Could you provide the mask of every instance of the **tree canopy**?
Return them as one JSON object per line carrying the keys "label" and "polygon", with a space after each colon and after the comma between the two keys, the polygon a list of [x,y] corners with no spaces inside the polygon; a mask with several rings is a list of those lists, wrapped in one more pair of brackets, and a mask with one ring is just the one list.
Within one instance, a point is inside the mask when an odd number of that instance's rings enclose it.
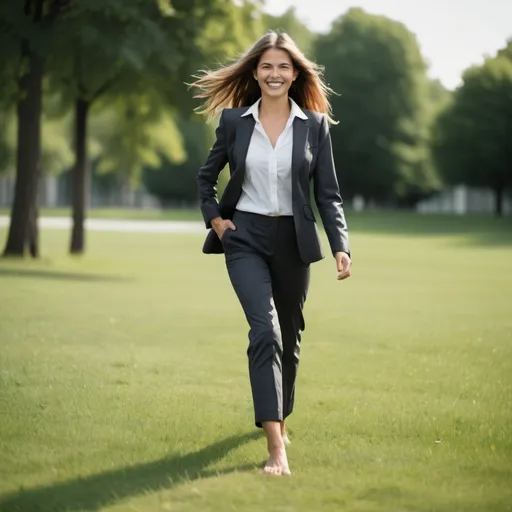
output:
{"label": "tree canopy", "polygon": [[452,102],[440,115],[435,127],[434,152],[439,169],[448,183],[492,188],[496,195],[496,213],[502,214],[502,200],[505,189],[512,186],[512,145],[510,144],[512,131],[512,60],[502,53],[494,58],[488,58],[483,65],[469,68],[463,75],[463,83],[454,94]]}
{"label": "tree canopy", "polygon": [[391,200],[396,196],[406,195],[412,186],[428,190],[436,185],[435,173],[428,164],[428,132],[427,121],[428,83],[426,75],[426,66],[414,35],[402,24],[381,16],[370,15],[359,9],[352,9],[335,21],[330,32],[319,37],[315,46],[317,60],[326,67],[325,73],[328,84],[337,93],[332,98],[332,106],[339,123],[332,130],[335,157],[340,170],[340,179],[345,195],[350,197],[358,193],[368,199],[384,202]]}

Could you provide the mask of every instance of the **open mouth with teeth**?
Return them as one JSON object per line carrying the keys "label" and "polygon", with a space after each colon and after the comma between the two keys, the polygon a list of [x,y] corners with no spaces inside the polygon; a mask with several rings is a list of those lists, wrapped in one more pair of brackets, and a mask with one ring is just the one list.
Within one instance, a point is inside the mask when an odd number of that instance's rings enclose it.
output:
{"label": "open mouth with teeth", "polygon": [[271,88],[277,89],[278,88],[284,84],[284,82],[267,82],[267,85]]}

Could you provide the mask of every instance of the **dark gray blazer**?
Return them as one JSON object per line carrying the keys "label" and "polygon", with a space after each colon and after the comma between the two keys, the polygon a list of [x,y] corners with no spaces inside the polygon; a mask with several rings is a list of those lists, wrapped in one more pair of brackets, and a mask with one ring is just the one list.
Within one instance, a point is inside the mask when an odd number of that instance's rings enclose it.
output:
{"label": "dark gray blazer", "polygon": [[[308,121],[295,117],[293,127],[292,173],[292,205],[300,256],[306,265],[324,258],[314,213],[310,205],[310,183],[313,179],[313,190],[316,204],[333,254],[340,251],[350,254],[347,228],[334,165],[328,121],[325,115],[303,109]],[[219,215],[224,219],[231,219],[241,194],[244,177],[246,158],[255,123],[254,116],[241,117],[249,107],[223,109],[216,133],[216,140],[205,163],[201,168],[196,178],[203,217],[207,228],[211,228],[211,220]],[[212,228],[206,238],[203,248],[203,253],[223,253],[223,245]],[[229,163],[230,179],[219,203],[217,199],[216,188],[219,172]]]}

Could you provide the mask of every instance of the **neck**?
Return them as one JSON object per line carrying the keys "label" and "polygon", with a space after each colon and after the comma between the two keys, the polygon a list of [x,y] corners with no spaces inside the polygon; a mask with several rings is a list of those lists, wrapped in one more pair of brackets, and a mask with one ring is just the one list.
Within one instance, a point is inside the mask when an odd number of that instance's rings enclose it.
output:
{"label": "neck", "polygon": [[263,96],[260,103],[259,108],[259,113],[260,117],[289,117],[291,108],[290,103],[288,96],[284,96],[279,98],[271,98]]}

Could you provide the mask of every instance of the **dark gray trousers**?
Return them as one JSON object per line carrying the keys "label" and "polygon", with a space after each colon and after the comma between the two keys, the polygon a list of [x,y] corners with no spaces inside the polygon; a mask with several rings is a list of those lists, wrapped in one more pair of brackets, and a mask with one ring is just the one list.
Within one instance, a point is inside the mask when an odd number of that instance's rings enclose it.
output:
{"label": "dark gray trousers", "polygon": [[229,277],[242,306],[250,328],[247,352],[256,426],[261,427],[263,421],[282,421],[293,411],[295,384],[299,362],[301,333],[306,328],[302,312],[309,284],[309,267],[299,257],[293,217],[270,217],[236,210],[233,220],[237,230],[227,230],[222,237]]}

